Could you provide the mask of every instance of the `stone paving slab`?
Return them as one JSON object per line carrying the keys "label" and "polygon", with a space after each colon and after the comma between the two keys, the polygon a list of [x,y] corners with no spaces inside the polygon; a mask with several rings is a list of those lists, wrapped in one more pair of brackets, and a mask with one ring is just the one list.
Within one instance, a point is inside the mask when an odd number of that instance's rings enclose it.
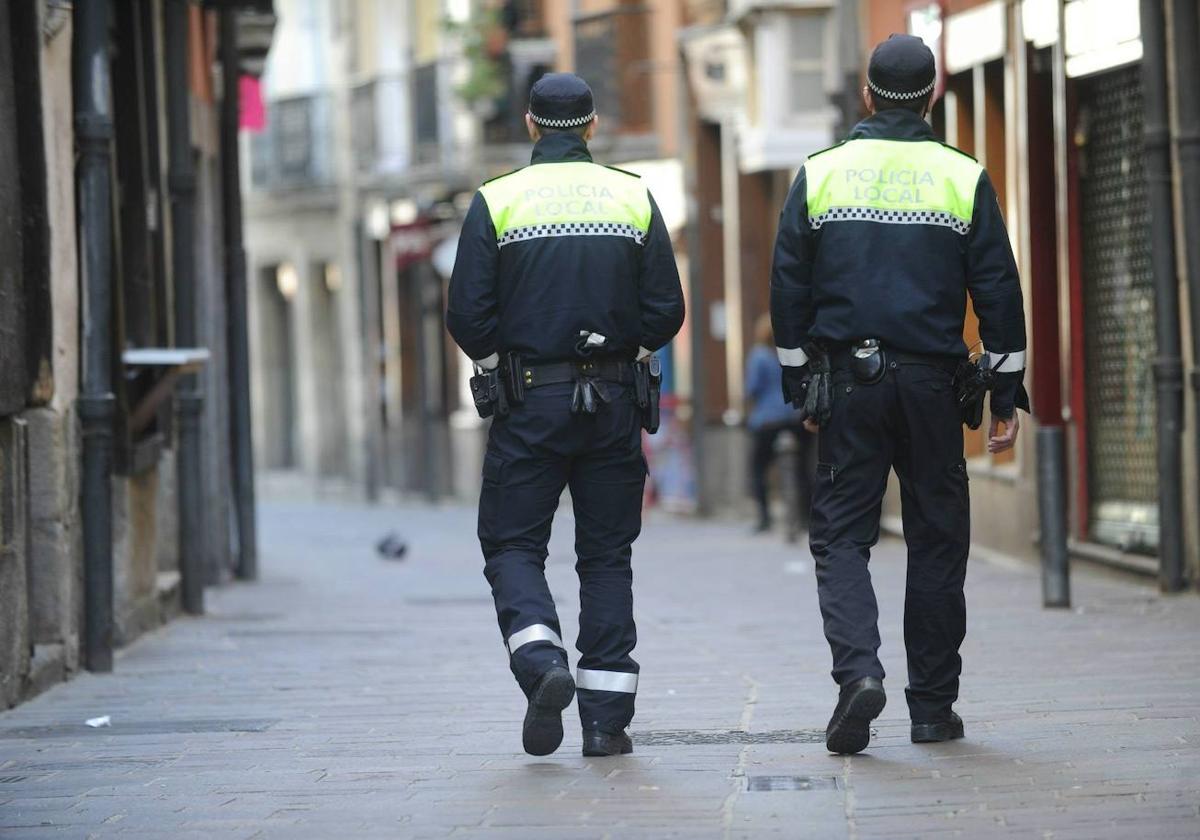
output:
{"label": "stone paving slab", "polygon": [[[641,679],[632,757],[584,760],[573,711],[560,753],[540,760],[519,751],[523,700],[510,678],[481,568],[471,511],[461,507],[380,508],[276,501],[262,505],[263,582],[209,592],[209,616],[177,621],[120,653],[115,675],[84,675],[0,717],[0,838],[295,838],[384,837],[539,840],[635,838],[1151,838],[1200,837],[1200,598],[1163,597],[1140,582],[1076,573],[1074,610],[1042,611],[1036,569],[973,561],[968,580],[969,625],[961,703],[969,738],[949,745],[915,746],[908,742],[902,646],[903,545],[882,543],[872,567],[879,597],[889,700],[868,753],[851,759],[826,753],[821,737],[834,698],[808,551],[770,538],[749,537],[740,525],[653,519],[634,551]],[[578,606],[569,510],[559,514],[548,571],[567,639],[574,638]],[[412,546],[402,562],[380,560],[371,545],[394,527]],[[89,731],[83,720],[111,714],[113,727]]]}

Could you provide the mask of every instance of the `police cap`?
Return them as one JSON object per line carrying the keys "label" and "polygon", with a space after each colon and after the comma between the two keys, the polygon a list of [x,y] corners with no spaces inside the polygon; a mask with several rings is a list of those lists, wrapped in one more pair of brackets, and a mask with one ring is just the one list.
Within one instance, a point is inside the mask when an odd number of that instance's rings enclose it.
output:
{"label": "police cap", "polygon": [[528,113],[533,122],[541,126],[558,129],[571,128],[587,124],[596,117],[592,90],[583,79],[573,73],[550,73],[542,76],[533,86],[530,93]]}
{"label": "police cap", "polygon": [[919,37],[903,34],[894,34],[874,48],[868,67],[868,86],[875,95],[893,101],[911,101],[928,96],[934,90],[936,75],[936,66],[933,53]]}

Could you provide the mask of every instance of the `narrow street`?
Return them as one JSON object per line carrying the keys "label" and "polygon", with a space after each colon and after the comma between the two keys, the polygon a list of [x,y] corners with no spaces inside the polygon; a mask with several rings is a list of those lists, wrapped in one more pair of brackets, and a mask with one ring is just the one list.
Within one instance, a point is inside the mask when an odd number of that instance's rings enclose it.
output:
{"label": "narrow street", "polygon": [[[807,549],[747,536],[743,525],[651,518],[634,557],[642,674],[632,757],[584,761],[572,712],[560,753],[540,760],[521,753],[519,728],[525,705],[508,672],[474,538],[474,513],[465,507],[375,507],[268,501],[261,508],[262,582],[212,590],[207,617],[175,621],[124,650],[112,675],[86,674],[0,716],[0,837],[306,837],[605,838],[914,837],[1195,838],[1200,832],[1200,650],[1193,642],[1200,601],[1076,570],[1073,611],[1042,611],[1037,570],[975,559],[967,580],[970,621],[961,712],[968,732],[962,743],[920,747],[909,744],[901,629],[904,548],[894,540],[881,545],[873,568],[881,603],[889,701],[868,754],[846,760],[825,753],[822,733],[834,698]],[[574,639],[577,607],[568,510],[559,515],[549,568],[567,639]],[[411,544],[402,561],[380,559],[372,545],[393,527]],[[84,720],[106,715],[112,726],[90,729]]]}

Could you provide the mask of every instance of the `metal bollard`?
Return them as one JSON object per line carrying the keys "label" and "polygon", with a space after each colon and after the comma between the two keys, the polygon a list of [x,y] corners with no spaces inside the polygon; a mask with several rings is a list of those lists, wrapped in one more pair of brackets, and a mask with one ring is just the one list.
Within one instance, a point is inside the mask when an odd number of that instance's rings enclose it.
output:
{"label": "metal bollard", "polygon": [[778,457],[780,489],[785,511],[785,538],[788,543],[795,543],[800,537],[800,523],[798,517],[800,488],[798,484],[800,445],[792,431],[782,431],[776,440],[775,451]]}
{"label": "metal bollard", "polygon": [[1038,428],[1037,436],[1038,484],[1041,553],[1044,607],[1070,607],[1069,562],[1067,544],[1067,519],[1065,477],[1066,466],[1064,429],[1060,426]]}

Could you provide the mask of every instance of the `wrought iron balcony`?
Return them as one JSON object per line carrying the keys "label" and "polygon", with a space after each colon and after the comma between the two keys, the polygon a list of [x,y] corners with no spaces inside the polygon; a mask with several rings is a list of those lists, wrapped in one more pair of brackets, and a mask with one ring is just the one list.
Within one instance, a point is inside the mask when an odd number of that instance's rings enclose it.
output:
{"label": "wrought iron balcony", "polygon": [[254,190],[270,191],[324,187],[333,183],[332,132],[332,102],[329,93],[275,100],[267,103],[267,128],[263,133],[251,136],[251,185]]}

